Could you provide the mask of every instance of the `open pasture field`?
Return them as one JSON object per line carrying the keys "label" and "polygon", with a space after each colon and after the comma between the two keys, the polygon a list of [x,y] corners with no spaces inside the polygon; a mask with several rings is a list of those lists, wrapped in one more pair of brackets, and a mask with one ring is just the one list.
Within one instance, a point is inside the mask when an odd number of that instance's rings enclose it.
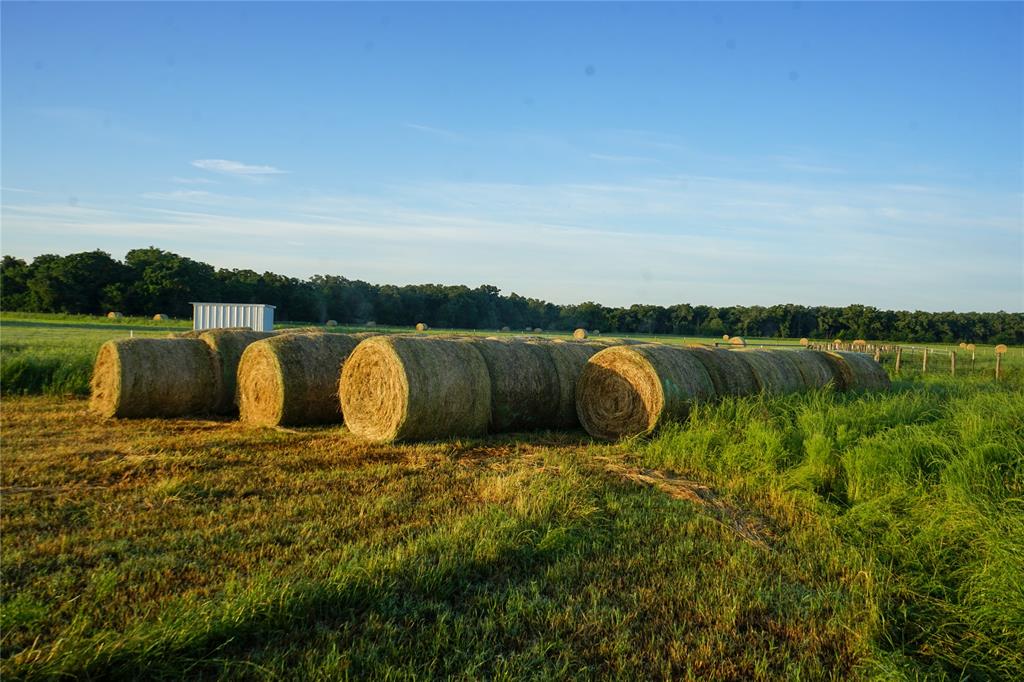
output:
{"label": "open pasture field", "polygon": [[[98,344],[127,330],[89,321],[20,326],[3,316],[4,388],[0,485],[3,559],[0,574],[0,673],[6,680],[67,677],[159,678],[484,678],[919,679],[1014,679],[1024,667],[1024,390],[1019,370],[998,384],[986,375],[903,374],[886,395],[816,393],[728,400],[698,407],[688,422],[647,438],[604,445],[576,431],[528,433],[407,445],[370,445],[340,427],[255,429],[231,420],[102,420],[88,413],[86,400],[64,395],[12,396],[7,387],[7,361],[32,354],[85,358],[86,374]],[[163,335],[175,327],[152,324],[145,332]]]}

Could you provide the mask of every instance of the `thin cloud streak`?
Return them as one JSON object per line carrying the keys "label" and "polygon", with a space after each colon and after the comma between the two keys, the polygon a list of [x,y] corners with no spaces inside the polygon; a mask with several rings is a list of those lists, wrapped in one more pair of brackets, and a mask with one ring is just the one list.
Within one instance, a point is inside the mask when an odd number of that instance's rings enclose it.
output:
{"label": "thin cloud streak", "polygon": [[236,161],[221,159],[201,159],[190,162],[194,166],[201,169],[224,174],[240,176],[259,176],[285,174],[289,173],[289,171],[279,169],[269,165],[251,165]]}

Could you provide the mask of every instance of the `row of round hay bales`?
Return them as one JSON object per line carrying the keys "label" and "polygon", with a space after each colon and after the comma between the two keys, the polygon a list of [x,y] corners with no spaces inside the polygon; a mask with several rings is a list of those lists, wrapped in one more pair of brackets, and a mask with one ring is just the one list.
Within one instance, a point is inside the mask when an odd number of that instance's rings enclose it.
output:
{"label": "row of round hay bales", "polygon": [[737,350],[651,345],[609,347],[594,355],[584,367],[576,387],[576,404],[580,423],[592,436],[611,440],[650,432],[668,420],[685,420],[694,404],[720,397],[760,393],[783,394],[832,386],[841,390],[883,390],[889,387],[888,374],[870,357],[860,353],[800,351]]}
{"label": "row of round hay bales", "polygon": [[343,368],[338,391],[346,424],[353,433],[375,441],[416,440],[551,428],[573,428],[579,425],[575,405],[575,385],[589,358],[605,346],[586,343],[468,337],[456,338],[384,337],[359,344]]}

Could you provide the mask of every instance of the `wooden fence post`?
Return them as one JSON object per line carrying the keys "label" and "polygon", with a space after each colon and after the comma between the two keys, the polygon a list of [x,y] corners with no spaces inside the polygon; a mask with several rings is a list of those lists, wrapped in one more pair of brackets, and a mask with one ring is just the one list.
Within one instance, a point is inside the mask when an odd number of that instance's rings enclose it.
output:
{"label": "wooden fence post", "polygon": [[995,371],[995,375],[997,382],[1001,376],[1001,360],[1002,354],[997,352],[996,357]]}
{"label": "wooden fence post", "polygon": [[928,364],[928,348],[924,348],[922,355],[922,373],[926,373]]}
{"label": "wooden fence post", "polygon": [[876,348],[874,354],[874,358],[875,362],[880,362],[881,356],[881,349],[877,347]]}
{"label": "wooden fence post", "polygon": [[956,364],[957,358],[956,351],[951,351],[950,360],[950,366],[951,376],[956,376]]}
{"label": "wooden fence post", "polygon": [[897,374],[899,373],[901,364],[901,356],[902,350],[901,346],[896,348],[895,362],[894,373]]}

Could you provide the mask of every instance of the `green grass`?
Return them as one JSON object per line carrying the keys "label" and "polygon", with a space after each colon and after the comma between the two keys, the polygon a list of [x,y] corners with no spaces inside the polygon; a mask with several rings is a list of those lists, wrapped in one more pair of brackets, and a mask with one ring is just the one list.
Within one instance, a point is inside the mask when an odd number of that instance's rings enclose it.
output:
{"label": "green grass", "polygon": [[258,679],[419,678],[1016,679],[1024,666],[1024,396],[1018,374],[998,384],[985,376],[902,377],[889,394],[864,396],[825,393],[730,400],[697,408],[688,423],[617,445],[596,444],[581,433],[540,433],[400,446],[366,445],[340,427],[291,430],[248,429],[233,421],[191,420],[102,421],[88,414],[84,400],[54,397],[5,397],[2,412],[0,615],[0,674],[3,678]]}

